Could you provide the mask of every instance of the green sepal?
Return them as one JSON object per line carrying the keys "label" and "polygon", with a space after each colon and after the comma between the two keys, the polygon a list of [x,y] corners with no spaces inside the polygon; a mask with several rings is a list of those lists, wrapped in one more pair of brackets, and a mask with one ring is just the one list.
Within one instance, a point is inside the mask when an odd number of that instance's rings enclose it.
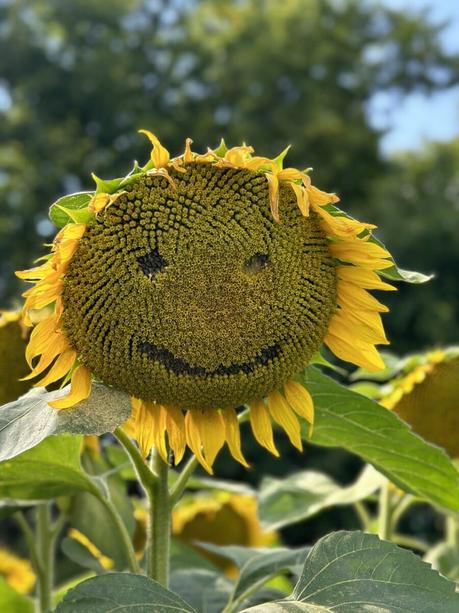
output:
{"label": "green sepal", "polygon": [[331,369],[341,375],[347,376],[347,372],[346,370],[335,365],[330,362],[319,352],[314,353],[309,363],[318,365],[326,367]]}
{"label": "green sepal", "polygon": [[116,192],[120,187],[120,185],[124,178],[117,178],[109,180],[104,180],[98,177],[92,172],[92,177],[96,185],[96,194],[103,193],[112,194]]}
{"label": "green sepal", "polygon": [[90,201],[93,196],[93,192],[78,192],[73,194],[67,195],[60,198],[52,204],[49,210],[49,218],[59,229],[70,223],[87,223],[91,217],[88,207]]}
{"label": "green sepal", "polygon": [[222,137],[218,147],[212,152],[219,157],[223,158],[226,154],[228,150],[228,148],[223,138]]}
{"label": "green sepal", "polygon": [[288,145],[277,157],[272,160],[281,171],[283,168],[283,162],[291,147],[291,145]]}

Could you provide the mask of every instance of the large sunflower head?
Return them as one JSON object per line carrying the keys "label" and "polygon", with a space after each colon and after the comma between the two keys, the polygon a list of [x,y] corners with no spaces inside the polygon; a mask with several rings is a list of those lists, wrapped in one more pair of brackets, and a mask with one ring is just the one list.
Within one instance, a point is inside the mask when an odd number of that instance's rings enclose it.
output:
{"label": "large sunflower head", "polygon": [[387,342],[379,315],[388,309],[368,293],[369,289],[393,290],[377,273],[394,266],[389,254],[371,235],[372,226],[350,218],[334,206],[339,198],[313,187],[306,171],[282,167],[286,151],[274,159],[255,156],[252,147],[218,148],[201,155],[193,152],[188,138],[184,153],[173,159],[152,133],[144,131],[152,143],[151,160],[122,179],[103,181],[94,176],[97,187],[94,193],[82,193],[62,199],[51,208],[51,217],[61,226],[48,257],[38,268],[17,273],[35,285],[25,294],[25,320],[29,322],[29,311],[53,304],[53,313],[34,328],[26,355],[34,376],[44,375],[37,385],[72,380],[70,395],[53,403],[56,408],[68,408],[89,395],[93,376],[132,395],[134,412],[127,426],[146,454],[154,443],[165,458],[170,447],[179,461],[187,443],[208,471],[225,440],[235,458],[245,464],[241,450],[236,408],[248,404],[255,439],[276,455],[270,418],[284,428],[293,444],[301,449],[299,415],[312,422],[314,409],[308,392],[294,377],[308,364],[323,342],[340,358],[374,371],[384,366],[374,345]]}

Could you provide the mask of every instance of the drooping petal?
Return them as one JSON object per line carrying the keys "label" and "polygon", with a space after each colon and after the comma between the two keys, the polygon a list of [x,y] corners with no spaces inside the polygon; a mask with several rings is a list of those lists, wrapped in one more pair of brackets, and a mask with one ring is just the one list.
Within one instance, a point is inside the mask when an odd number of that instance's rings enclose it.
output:
{"label": "drooping petal", "polygon": [[290,185],[295,194],[298,206],[303,216],[308,217],[309,215],[309,204],[308,195],[306,189],[302,186],[296,183],[290,183]]}
{"label": "drooping petal", "polygon": [[185,415],[185,428],[187,444],[197,458],[200,463],[209,474],[213,474],[212,468],[206,460],[202,452],[202,444],[200,432],[196,417],[197,411],[188,410]]}
{"label": "drooping petal", "polygon": [[280,222],[279,211],[279,182],[277,177],[275,174],[265,173],[265,176],[268,182],[269,191],[269,195],[270,209],[274,219],[276,222]]}
{"label": "drooping petal", "polygon": [[297,418],[285,399],[279,392],[275,391],[269,394],[268,399],[268,406],[270,413],[273,418],[283,429],[286,433],[291,443],[300,451],[302,451],[301,429]]}
{"label": "drooping petal", "polygon": [[63,409],[71,407],[89,397],[91,390],[91,374],[88,368],[83,365],[79,365],[74,371],[72,376],[70,393],[66,396],[50,403],[50,406],[57,409]]}
{"label": "drooping petal", "polygon": [[175,465],[179,463],[183,457],[186,445],[185,426],[185,422],[183,414],[181,410],[175,407],[167,406],[166,408],[166,425],[169,445],[174,454]]}
{"label": "drooping petal", "polygon": [[240,428],[235,409],[229,408],[222,411],[222,416],[225,426],[225,438],[232,456],[244,466],[248,468],[249,466],[242,453],[241,446]]}
{"label": "drooping petal", "polygon": [[337,286],[337,293],[338,303],[356,310],[371,310],[379,312],[388,312],[389,308],[380,302],[364,289],[354,284],[343,281],[340,281]]}
{"label": "drooping petal", "polygon": [[284,389],[285,396],[288,403],[297,414],[305,419],[309,424],[313,425],[314,421],[314,406],[312,398],[307,389],[302,385],[294,380],[290,380],[285,384]]}
{"label": "drooping petal", "polygon": [[271,453],[275,456],[279,458],[279,453],[274,445],[272,424],[267,406],[263,400],[250,402],[250,412],[249,414],[252,431],[256,440]]}
{"label": "drooping petal", "polygon": [[44,378],[33,385],[36,386],[46,386],[59,380],[66,376],[73,366],[76,360],[77,356],[76,352],[73,350],[67,350],[59,355],[59,356]]}

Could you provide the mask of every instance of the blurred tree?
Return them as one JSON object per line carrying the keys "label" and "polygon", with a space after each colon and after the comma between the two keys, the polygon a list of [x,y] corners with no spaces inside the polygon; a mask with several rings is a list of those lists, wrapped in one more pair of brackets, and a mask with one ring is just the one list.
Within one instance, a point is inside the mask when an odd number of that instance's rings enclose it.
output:
{"label": "blurred tree", "polygon": [[46,222],[47,206],[62,193],[90,187],[89,171],[104,177],[125,173],[133,157],[145,158],[148,147],[134,131],[143,126],[156,131],[172,150],[178,150],[187,134],[193,136],[197,146],[215,145],[221,135],[234,145],[245,139],[267,154],[275,154],[289,142],[293,144],[291,162],[316,166],[315,181],[326,189],[339,191],[350,210],[367,209],[373,180],[391,170],[378,153],[379,132],[368,124],[367,103],[378,90],[405,92],[450,86],[457,78],[457,59],[443,52],[438,37],[440,28],[430,23],[427,16],[404,13],[363,0],[188,0],[72,0],[3,0],[0,5],[0,160],[3,169],[0,178],[0,305],[19,292],[11,271],[29,265],[31,257],[40,255],[39,243],[48,238],[53,228]]}
{"label": "blurred tree", "polygon": [[392,250],[404,266],[436,274],[430,283],[421,286],[402,286],[397,296],[392,295],[386,302],[392,306],[392,311],[387,317],[390,335],[396,340],[396,349],[403,352],[439,344],[449,344],[459,341],[459,138],[449,143],[432,143],[421,152],[401,155],[395,160],[391,173],[374,184],[373,217],[380,227]]}

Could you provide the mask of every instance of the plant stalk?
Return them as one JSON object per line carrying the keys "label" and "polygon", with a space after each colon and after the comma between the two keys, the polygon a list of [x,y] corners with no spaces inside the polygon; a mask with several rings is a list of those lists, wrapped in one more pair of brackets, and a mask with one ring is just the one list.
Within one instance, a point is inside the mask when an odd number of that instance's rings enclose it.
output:
{"label": "plant stalk", "polygon": [[152,455],[152,467],[156,476],[156,480],[148,490],[149,498],[149,542],[147,556],[147,567],[149,576],[167,588],[169,580],[170,550],[171,530],[171,517],[172,505],[168,487],[168,466],[162,459],[155,448],[153,448]]}
{"label": "plant stalk", "polygon": [[135,553],[131,539],[123,520],[117,510],[113,502],[100,493],[97,497],[98,499],[104,506],[108,512],[112,520],[114,526],[124,548],[126,555],[130,572],[138,574],[141,572]]}
{"label": "plant stalk", "polygon": [[39,567],[37,570],[37,580],[39,611],[42,613],[47,613],[51,611],[52,603],[52,596],[54,584],[54,553],[55,537],[51,523],[51,503],[44,503],[37,506],[36,511],[36,532],[37,556],[39,560]]}
{"label": "plant stalk", "polygon": [[378,531],[379,537],[383,540],[391,540],[392,532],[392,508],[391,493],[390,489],[391,485],[389,481],[386,481],[382,487],[380,492],[379,501],[378,526]]}

